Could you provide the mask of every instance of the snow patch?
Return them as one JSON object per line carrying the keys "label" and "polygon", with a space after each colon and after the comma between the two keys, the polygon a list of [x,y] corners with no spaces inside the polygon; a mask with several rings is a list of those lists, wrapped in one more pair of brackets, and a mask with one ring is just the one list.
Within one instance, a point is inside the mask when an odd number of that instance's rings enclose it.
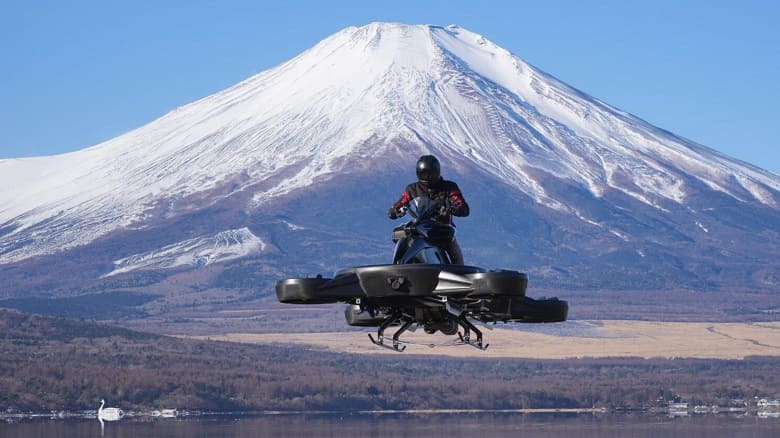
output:
{"label": "snow patch", "polygon": [[753,195],[756,200],[766,205],[777,208],[778,206],[778,202],[771,192],[764,187],[752,180],[741,175],[737,177],[740,184],[749,192]]}
{"label": "snow patch", "polygon": [[589,224],[600,228],[604,226],[603,225],[588,218],[581,214],[581,212],[575,210],[574,212],[577,218],[584,222]]}
{"label": "snow patch", "polygon": [[163,247],[157,250],[135,255],[114,261],[114,269],[102,277],[107,277],[136,270],[159,269],[168,269],[183,266],[202,266],[231,260],[262,252],[266,248],[266,244],[246,227],[239,229],[229,230],[211,235],[194,238]]}
{"label": "snow patch", "polygon": [[628,236],[626,235],[625,234],[613,229],[608,230],[614,235],[621,239],[622,240],[627,242],[630,240]]}
{"label": "snow patch", "polygon": [[307,228],[300,226],[299,226],[287,221],[281,221],[290,229],[288,230],[295,231],[304,230]]}

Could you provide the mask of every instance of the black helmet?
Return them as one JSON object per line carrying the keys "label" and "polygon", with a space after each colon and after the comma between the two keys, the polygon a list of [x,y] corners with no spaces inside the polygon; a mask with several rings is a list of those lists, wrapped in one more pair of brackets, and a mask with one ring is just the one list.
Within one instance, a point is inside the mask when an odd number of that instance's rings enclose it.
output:
{"label": "black helmet", "polygon": [[432,155],[426,155],[419,158],[416,167],[416,171],[419,182],[426,184],[434,183],[440,180],[441,175],[440,164],[437,158]]}

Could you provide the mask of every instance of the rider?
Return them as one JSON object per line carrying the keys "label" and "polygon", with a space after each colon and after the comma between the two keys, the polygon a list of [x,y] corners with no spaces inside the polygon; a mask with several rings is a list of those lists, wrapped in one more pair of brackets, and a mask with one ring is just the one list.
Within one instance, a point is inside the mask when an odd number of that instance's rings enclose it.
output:
{"label": "rider", "polygon": [[[444,180],[441,176],[439,159],[432,155],[424,155],[417,160],[416,170],[418,181],[407,186],[401,197],[389,210],[388,217],[394,219],[401,217],[405,214],[404,208],[415,198],[427,198],[435,202],[440,202],[445,206],[443,211],[435,219],[441,223],[454,225],[452,215],[462,217],[468,216],[470,210],[458,186],[455,182]],[[452,263],[460,265],[464,264],[462,252],[454,236],[452,240],[444,249],[450,256]]]}

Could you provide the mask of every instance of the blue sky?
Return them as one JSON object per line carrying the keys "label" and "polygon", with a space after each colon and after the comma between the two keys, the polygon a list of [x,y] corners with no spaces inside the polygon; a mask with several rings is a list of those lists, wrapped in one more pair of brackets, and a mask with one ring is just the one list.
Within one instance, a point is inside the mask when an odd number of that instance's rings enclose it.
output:
{"label": "blue sky", "polygon": [[84,148],[143,125],[174,108],[213,93],[290,58],[344,27],[378,21],[394,21],[412,24],[455,24],[483,35],[532,64],[575,87],[665,129],[780,174],[780,143],[775,135],[780,114],[780,1],[766,0],[716,1],[609,1],[406,1],[380,2],[358,1],[145,1],[6,1],[0,6],[0,158],[55,154]]}

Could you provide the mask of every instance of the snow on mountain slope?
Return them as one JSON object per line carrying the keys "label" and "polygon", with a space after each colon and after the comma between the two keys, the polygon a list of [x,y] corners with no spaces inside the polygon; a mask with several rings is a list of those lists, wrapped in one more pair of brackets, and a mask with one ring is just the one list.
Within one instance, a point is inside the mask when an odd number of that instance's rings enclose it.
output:
{"label": "snow on mountain slope", "polygon": [[227,261],[253,254],[261,253],[267,245],[247,228],[229,230],[211,235],[191,239],[157,249],[146,253],[133,255],[114,262],[115,269],[103,277],[107,277],[136,270],[153,269],[165,269],[183,266],[198,266]]}
{"label": "snow on mountain slope", "polygon": [[[169,217],[189,207],[175,202],[190,195],[230,184],[230,194],[267,181],[245,208],[250,210],[280,196],[338,174],[348,160],[409,155],[398,145],[411,144],[419,150],[437,153],[468,170],[480,169],[497,176],[549,208],[580,215],[547,191],[539,172],[567,179],[598,197],[613,189],[661,210],[667,202],[683,204],[695,181],[740,200],[779,208],[780,177],[668,133],[567,86],[479,35],[458,27],[376,23],[342,30],[289,61],[216,94],[177,109],[147,125],[96,146],[59,156],[0,160],[0,264],[16,262],[37,255],[50,254],[88,243],[115,230],[150,227],[150,211],[164,204]],[[196,207],[201,208],[217,201],[213,196]]]}

